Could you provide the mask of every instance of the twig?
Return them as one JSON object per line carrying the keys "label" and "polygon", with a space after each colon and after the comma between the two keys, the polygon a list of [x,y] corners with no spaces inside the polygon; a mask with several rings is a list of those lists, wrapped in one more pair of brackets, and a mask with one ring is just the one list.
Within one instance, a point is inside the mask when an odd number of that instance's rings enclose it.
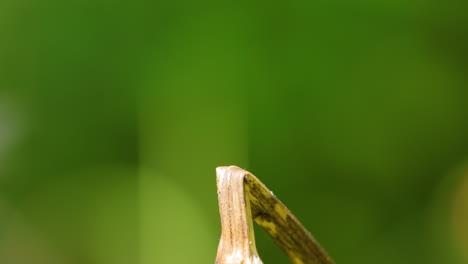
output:
{"label": "twig", "polygon": [[216,264],[262,264],[256,249],[252,218],[264,229],[281,249],[287,254],[294,264],[334,264],[331,259],[313,237],[286,207],[271,191],[252,174],[236,166],[216,168],[219,206],[222,226],[222,232],[216,259]]}

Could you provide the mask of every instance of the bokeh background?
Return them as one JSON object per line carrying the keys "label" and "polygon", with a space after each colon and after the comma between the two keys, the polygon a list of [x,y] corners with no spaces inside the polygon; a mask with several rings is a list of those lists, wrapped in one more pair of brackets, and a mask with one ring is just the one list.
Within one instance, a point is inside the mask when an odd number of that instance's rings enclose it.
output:
{"label": "bokeh background", "polygon": [[[468,1],[461,0],[363,1],[220,1],[0,0],[0,264],[117,264],[214,263],[220,230],[215,181],[215,166],[235,164],[252,171],[287,205],[324,246],[337,263],[447,263],[460,264],[468,262]],[[262,258],[266,264],[285,263],[289,261],[261,229],[256,229],[257,243]]]}

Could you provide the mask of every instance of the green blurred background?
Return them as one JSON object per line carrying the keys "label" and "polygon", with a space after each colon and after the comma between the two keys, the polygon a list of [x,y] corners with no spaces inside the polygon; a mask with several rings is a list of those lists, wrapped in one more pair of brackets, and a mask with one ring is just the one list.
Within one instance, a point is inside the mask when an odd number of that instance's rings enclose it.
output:
{"label": "green blurred background", "polygon": [[[215,181],[215,166],[235,164],[252,171],[287,205],[324,246],[337,263],[375,264],[414,263],[468,263],[468,2],[463,0],[365,1],[217,1],[0,0],[0,264],[93,264],[214,263],[220,230]],[[259,253],[266,264],[285,263],[289,261],[262,230],[256,230]]]}

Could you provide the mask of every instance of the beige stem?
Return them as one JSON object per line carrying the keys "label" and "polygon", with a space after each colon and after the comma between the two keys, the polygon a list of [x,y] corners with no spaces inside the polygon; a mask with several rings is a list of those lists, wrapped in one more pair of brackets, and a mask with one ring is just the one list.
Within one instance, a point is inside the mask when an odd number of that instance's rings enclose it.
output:
{"label": "beige stem", "polygon": [[273,239],[278,246],[287,254],[294,264],[334,264],[331,259],[312,236],[278,198],[262,183],[252,174],[236,166],[216,168],[217,176],[218,197],[222,228],[222,232],[216,259],[216,264],[262,264],[256,249],[252,218],[256,221]]}

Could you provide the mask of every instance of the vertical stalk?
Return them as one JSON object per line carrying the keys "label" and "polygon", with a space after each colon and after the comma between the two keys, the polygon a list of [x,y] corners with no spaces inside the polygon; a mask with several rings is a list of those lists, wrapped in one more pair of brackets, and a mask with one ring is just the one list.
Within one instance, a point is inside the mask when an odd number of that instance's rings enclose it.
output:
{"label": "vertical stalk", "polygon": [[236,166],[217,167],[217,180],[219,205],[222,227],[222,233],[215,264],[261,264],[255,245],[255,239],[252,224],[252,218],[266,231],[275,242],[289,257],[296,264],[333,264],[332,260],[314,238],[279,199],[262,183],[252,174]]}

